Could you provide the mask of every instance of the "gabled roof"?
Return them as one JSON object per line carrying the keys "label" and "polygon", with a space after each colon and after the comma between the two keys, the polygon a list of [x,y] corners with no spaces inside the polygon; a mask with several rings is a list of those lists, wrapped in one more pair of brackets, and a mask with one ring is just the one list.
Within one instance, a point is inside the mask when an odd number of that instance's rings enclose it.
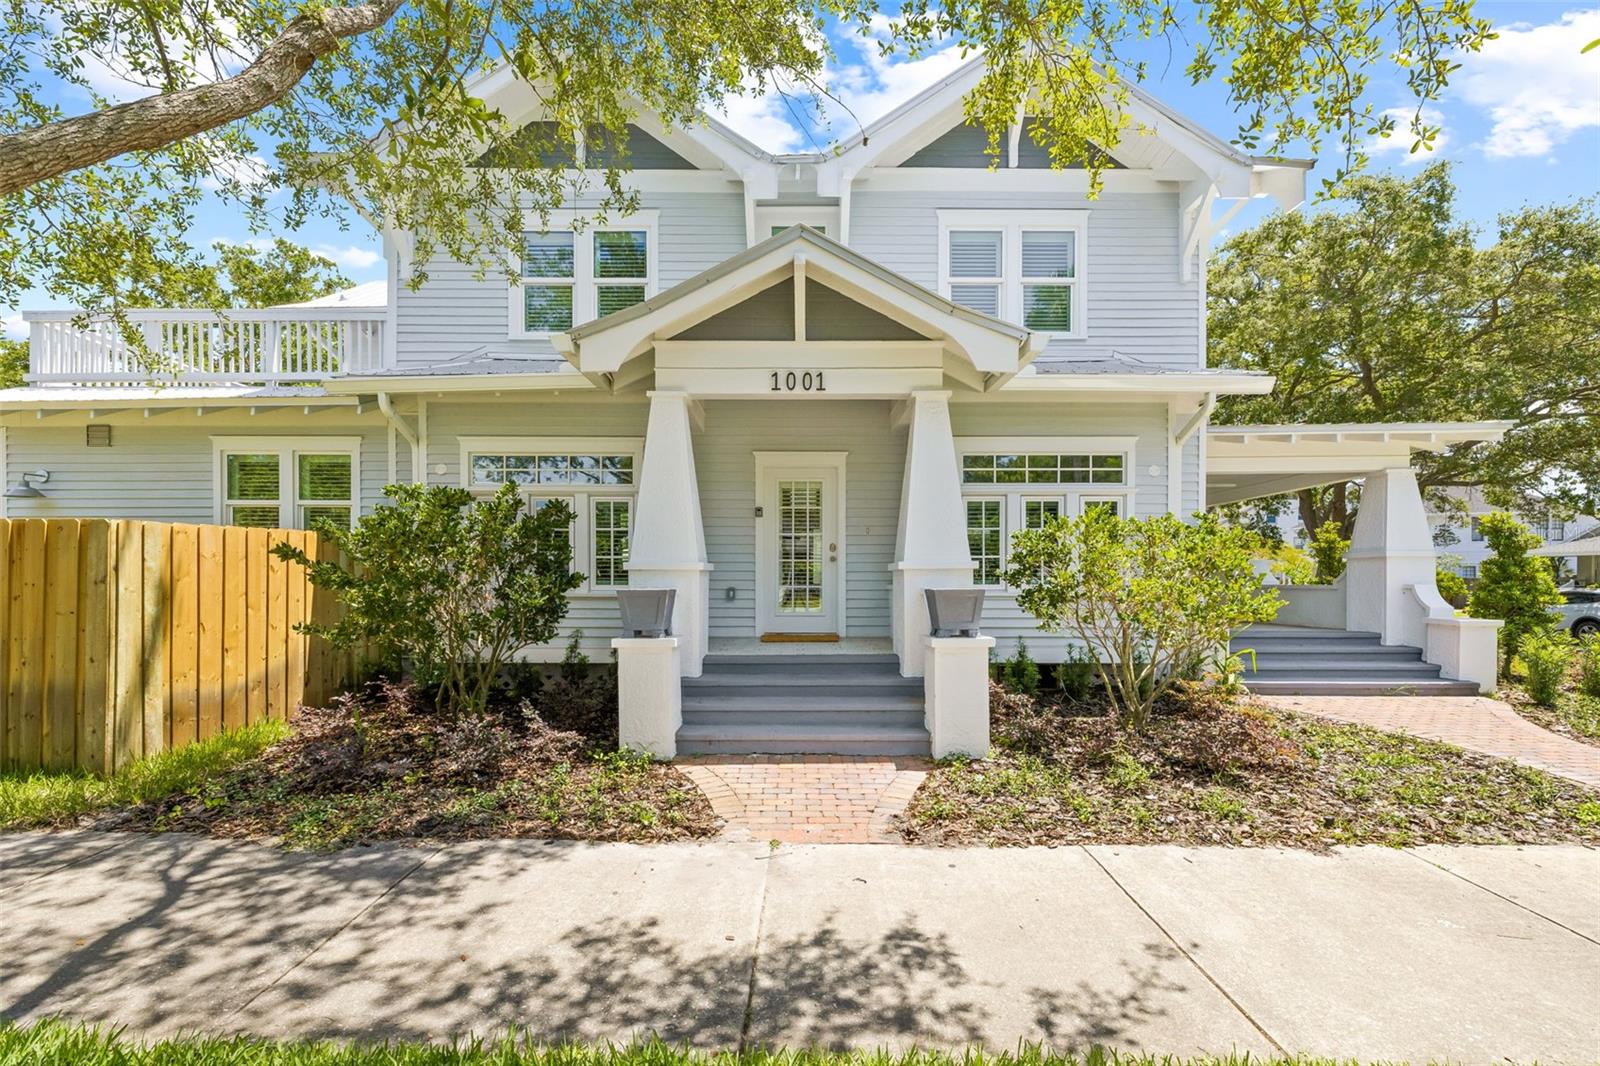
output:
{"label": "gabled roof", "polygon": [[966,358],[978,371],[1012,375],[1038,351],[1041,341],[1027,329],[956,304],[865,257],[808,226],[794,226],[637,305],[576,327],[555,339],[556,345],[585,373],[613,373],[627,360],[643,354],[659,339],[668,338],[797,272],[810,276],[910,328],[943,341],[948,350]]}

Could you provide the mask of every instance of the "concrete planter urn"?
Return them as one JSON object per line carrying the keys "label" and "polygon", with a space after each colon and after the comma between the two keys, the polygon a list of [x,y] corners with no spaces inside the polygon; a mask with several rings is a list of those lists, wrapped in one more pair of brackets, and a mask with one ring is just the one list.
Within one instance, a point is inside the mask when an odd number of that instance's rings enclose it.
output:
{"label": "concrete planter urn", "polygon": [[628,637],[658,638],[670,634],[673,609],[676,593],[676,589],[619,589],[616,594],[621,615],[623,634]]}
{"label": "concrete planter urn", "polygon": [[984,598],[984,589],[969,587],[955,588],[928,588],[924,590],[931,624],[931,635],[935,637],[977,637]]}

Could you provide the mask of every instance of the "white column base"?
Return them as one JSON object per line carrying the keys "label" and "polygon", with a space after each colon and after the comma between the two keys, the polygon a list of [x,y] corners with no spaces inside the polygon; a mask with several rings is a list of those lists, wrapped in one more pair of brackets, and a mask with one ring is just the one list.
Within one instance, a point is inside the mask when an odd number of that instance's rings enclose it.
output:
{"label": "white column base", "polygon": [[708,643],[709,617],[709,576],[712,568],[708,563],[686,567],[629,569],[629,587],[659,589],[670,588],[676,590],[670,634],[679,641],[681,674],[687,677],[700,677]]}
{"label": "white column base", "polygon": [[[1413,470],[1406,468],[1396,468],[1370,473],[1363,481],[1361,504],[1352,535],[1345,575],[1347,630],[1379,633],[1382,644],[1422,647],[1426,639],[1425,621],[1447,607],[1437,592],[1435,581],[1436,556],[1422,500]],[[1408,585],[1416,594],[1407,594]]]}
{"label": "white column base", "polygon": [[1443,678],[1476,683],[1480,693],[1486,695],[1495,693],[1498,681],[1499,653],[1499,630],[1505,625],[1500,619],[1428,618],[1426,625],[1425,661],[1439,666]]}
{"label": "white column base", "polygon": [[680,641],[674,637],[655,638],[614,638],[611,645],[617,654],[619,717],[619,745],[622,749],[644,752],[659,760],[670,760],[676,755],[676,734],[682,723],[680,674],[678,656]]}
{"label": "white column base", "polygon": [[934,637],[928,636],[919,642],[925,653],[925,724],[930,734],[932,755],[936,758],[958,755],[986,758],[990,747],[989,677],[989,651],[995,647],[994,637]]}
{"label": "white column base", "polygon": [[972,583],[971,567],[919,567],[912,564],[894,564],[892,582],[892,627],[894,649],[900,661],[900,673],[906,677],[924,676],[924,640],[931,631],[931,621],[927,607],[925,590],[929,588],[969,587]]}

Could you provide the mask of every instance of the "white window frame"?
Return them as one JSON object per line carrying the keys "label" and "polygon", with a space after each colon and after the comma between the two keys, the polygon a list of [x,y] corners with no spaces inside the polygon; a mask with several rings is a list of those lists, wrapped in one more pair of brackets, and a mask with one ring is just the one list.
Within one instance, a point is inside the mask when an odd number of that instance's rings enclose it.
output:
{"label": "white window frame", "polygon": [[[1023,323],[1022,231],[1073,232],[1075,276],[1069,281],[1072,293],[1070,311],[1073,328],[1069,331],[1035,331],[1050,339],[1087,339],[1087,294],[1089,278],[1088,229],[1090,210],[1005,210],[939,209],[938,265],[939,291],[947,299],[951,298],[952,284],[987,284],[987,279],[950,278],[949,234],[954,231],[1000,232],[1002,236],[1002,275],[1000,281],[1000,318],[1019,325]],[[1050,284],[1063,284],[1062,279],[1048,279]]]}
{"label": "white window frame", "polygon": [[524,500],[559,499],[567,502],[574,513],[571,529],[573,546],[572,568],[585,575],[584,584],[568,595],[613,596],[618,588],[627,586],[597,584],[594,579],[594,503],[606,499],[625,499],[629,501],[630,549],[633,523],[637,517],[637,498],[640,479],[643,438],[523,437],[485,437],[468,436],[458,438],[460,484],[476,496],[489,496],[498,491],[499,485],[479,485],[472,482],[472,454],[581,454],[626,455],[632,458],[633,481],[631,485],[536,484],[519,487]]}
{"label": "white window frame", "polygon": [[[615,221],[595,222],[591,214],[571,211],[551,212],[546,220],[535,212],[525,212],[520,233],[535,232],[551,233],[569,231],[574,233],[573,306],[573,327],[597,318],[598,289],[608,284],[623,284],[622,279],[595,279],[593,233],[645,231],[647,242],[645,300],[657,294],[659,281],[658,210],[646,209]],[[559,331],[534,331],[525,328],[524,290],[528,284],[559,283],[564,279],[523,278],[521,237],[519,241],[510,263],[511,275],[514,281],[510,288],[508,311],[508,334],[511,339],[547,339]]]}
{"label": "white window frame", "polygon": [[1114,503],[1118,506],[1117,517],[1128,517],[1128,500],[1124,494],[1087,494],[1078,495],[1076,503],[1076,514],[1081,516],[1087,513],[1090,505],[1100,503]]}
{"label": "white window frame", "polygon": [[[213,452],[213,521],[220,525],[227,525],[226,457],[231,454],[276,454],[279,462],[279,496],[276,503],[279,510],[280,528],[305,529],[302,510],[308,505],[300,499],[298,480],[298,456],[302,454],[327,455],[349,455],[351,459],[351,524],[355,524],[362,515],[360,457],[362,438],[358,436],[216,436],[211,437]],[[312,507],[341,506],[346,500],[310,501]],[[254,501],[267,506],[269,501]],[[287,515],[287,525],[282,522]]]}
{"label": "white window frame", "polygon": [[[973,493],[963,495],[963,512],[965,520],[965,505],[970,502],[990,502],[998,504],[1000,529],[999,554],[997,565],[998,571],[1003,574],[1008,557],[1009,533],[1012,528],[1009,522],[1010,502],[1004,493],[990,493],[982,494]],[[1004,588],[1003,580],[985,584],[977,579],[978,567],[975,558],[973,569],[975,587],[994,589]],[[970,539],[971,527],[968,523],[964,530]]]}
{"label": "white window frame", "polygon": [[840,230],[840,212],[838,207],[823,205],[804,206],[758,206],[755,210],[755,233],[759,241],[770,239],[774,227],[785,229],[793,225],[802,224],[821,231],[830,238],[838,241]]}

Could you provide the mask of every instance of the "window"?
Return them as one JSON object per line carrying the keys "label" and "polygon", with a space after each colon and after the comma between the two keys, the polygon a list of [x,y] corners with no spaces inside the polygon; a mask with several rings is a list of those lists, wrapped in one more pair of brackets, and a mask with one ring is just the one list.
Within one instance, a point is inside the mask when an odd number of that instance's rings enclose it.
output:
{"label": "window", "polygon": [[536,511],[559,499],[573,512],[569,534],[573,555],[572,568],[586,575],[585,592],[598,593],[629,585],[627,565],[640,441],[627,438],[511,438],[463,437],[461,443],[461,466],[465,486],[475,493],[488,494],[509,483],[523,489],[530,509]]}
{"label": "window", "polygon": [[1068,337],[1084,337],[1084,290],[1087,211],[996,211],[946,210],[940,212],[940,271],[942,292],[954,303],[1043,332]]}
{"label": "window", "polygon": [[1484,542],[1484,535],[1481,529],[1479,517],[1472,517],[1470,523],[1470,539],[1474,542]]}
{"label": "window", "polygon": [[1475,579],[1478,575],[1478,567],[1475,565],[1462,565],[1459,569],[1459,576],[1467,580]]}
{"label": "window", "polygon": [[1042,529],[1052,521],[1061,516],[1061,501],[1058,497],[1047,499],[1024,499],[1023,504],[1023,525],[1025,529],[1032,530]]}
{"label": "window", "polygon": [[1120,517],[1122,512],[1122,500],[1118,497],[1080,497],[1080,503],[1081,513],[1085,515],[1097,510],[1109,512],[1113,517]]}
{"label": "window", "polygon": [[268,528],[309,528],[322,520],[349,527],[359,512],[356,496],[359,438],[256,438],[214,437],[213,441],[218,477],[216,520],[224,524]]}
{"label": "window", "polygon": [[[791,227],[789,225],[775,225],[771,226],[769,236],[776,236]],[[823,235],[827,235],[827,228],[825,224],[819,224],[811,227]]]}
{"label": "window", "polygon": [[1125,455],[1121,454],[971,454],[963,456],[962,480],[967,484],[1122,484],[1124,480]]}
{"label": "window", "polygon": [[980,499],[970,498],[966,501],[967,531],[970,551],[973,561],[975,585],[995,586],[1000,584],[1004,548],[1003,525],[1004,500],[988,498]]}
{"label": "window", "polygon": [[521,260],[511,308],[510,332],[513,337],[537,337],[559,332],[645,301],[655,290],[656,234],[655,212],[645,211],[616,224],[589,225],[576,230],[581,215],[553,213],[546,229],[534,229],[541,221],[532,216],[524,233]]}

